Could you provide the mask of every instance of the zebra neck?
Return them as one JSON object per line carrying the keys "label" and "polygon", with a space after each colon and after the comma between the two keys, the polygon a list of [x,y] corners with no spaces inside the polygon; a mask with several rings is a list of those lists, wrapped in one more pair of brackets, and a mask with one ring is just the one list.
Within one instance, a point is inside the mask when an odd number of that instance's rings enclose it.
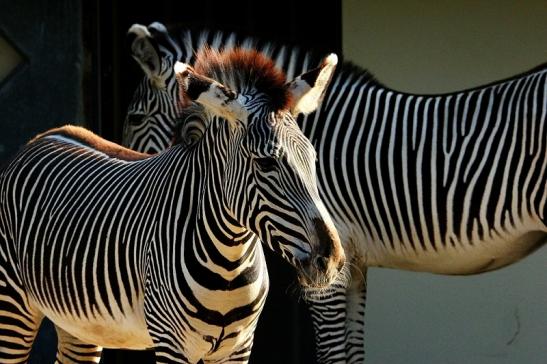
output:
{"label": "zebra neck", "polygon": [[261,246],[257,236],[238,223],[231,215],[223,203],[217,198],[211,185],[205,185],[206,191],[197,218],[193,243],[190,250],[197,253],[198,257],[207,262],[214,263],[206,265],[210,272],[222,278],[214,281],[223,281],[231,287],[242,286],[255,279],[257,274],[262,268],[264,259]]}
{"label": "zebra neck", "polygon": [[226,175],[227,162],[234,152],[233,142],[230,127],[226,125],[222,125],[220,120],[209,125],[202,143],[199,144],[200,154],[204,157],[202,170],[204,177],[197,218],[196,237],[195,243],[201,247],[208,246],[207,250],[211,257],[215,255],[219,260],[223,260],[223,265],[230,268],[231,274],[235,274],[239,265],[247,266],[253,263],[256,258],[255,252],[258,239],[255,235],[238,221],[229,207],[225,197]]}

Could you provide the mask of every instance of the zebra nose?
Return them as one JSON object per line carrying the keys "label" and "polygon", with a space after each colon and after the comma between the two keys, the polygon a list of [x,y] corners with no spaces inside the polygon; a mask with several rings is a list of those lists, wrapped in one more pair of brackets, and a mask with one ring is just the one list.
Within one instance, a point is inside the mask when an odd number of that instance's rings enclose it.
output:
{"label": "zebra nose", "polygon": [[323,220],[317,218],[314,219],[314,223],[318,239],[321,243],[318,249],[317,253],[323,257],[332,255],[333,247],[332,241],[333,243],[337,237],[335,237],[332,230],[327,226]]}
{"label": "zebra nose", "polygon": [[323,256],[319,256],[315,258],[315,265],[319,271],[320,270],[322,272],[326,272],[328,267],[329,259]]}

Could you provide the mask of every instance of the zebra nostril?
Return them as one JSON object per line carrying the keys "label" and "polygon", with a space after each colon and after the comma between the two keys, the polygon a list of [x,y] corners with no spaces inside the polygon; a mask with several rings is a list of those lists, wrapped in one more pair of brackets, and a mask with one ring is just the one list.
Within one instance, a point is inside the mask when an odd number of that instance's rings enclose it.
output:
{"label": "zebra nostril", "polygon": [[329,261],[328,258],[322,256],[318,256],[317,258],[316,256],[315,263],[316,267],[321,271],[325,272],[327,270]]}
{"label": "zebra nostril", "polygon": [[345,265],[345,259],[341,259],[339,262],[338,266],[337,267],[337,271],[340,272],[342,271]]}

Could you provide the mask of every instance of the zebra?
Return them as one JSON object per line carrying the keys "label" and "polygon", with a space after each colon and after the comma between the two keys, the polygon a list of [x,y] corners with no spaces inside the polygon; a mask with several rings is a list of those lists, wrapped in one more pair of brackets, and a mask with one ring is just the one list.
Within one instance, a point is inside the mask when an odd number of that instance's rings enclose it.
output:
{"label": "zebra", "polygon": [[[329,55],[319,67],[288,83],[283,73],[275,68],[272,61],[259,52],[234,49],[226,52],[208,51],[198,55],[193,66],[178,62],[174,67],[179,93],[178,108],[195,108],[195,101],[211,121],[199,142],[190,147],[179,144],[154,155],[133,151],[101,138],[83,128],[70,125],[50,130],[30,140],[0,173],[0,363],[25,363],[42,317],[47,317],[55,324],[58,335],[57,363],[99,362],[102,347],[139,349],[154,348],[158,363],[246,363],[249,358],[255,328],[268,291],[268,276],[261,241],[297,269],[301,285],[322,289],[340,277],[345,258],[336,229],[318,193],[315,167],[316,151],[295,122],[295,114],[316,108],[336,64],[336,55]],[[149,33],[145,27],[132,27],[143,49],[147,49]]]}
{"label": "zebra", "polygon": [[[314,113],[300,117],[299,124],[318,150],[319,190],[340,234],[347,258],[352,266],[352,281],[348,287],[335,286],[328,296],[310,289],[307,298],[314,323],[318,363],[360,363],[364,361],[364,321],[367,267],[382,267],[454,275],[476,274],[501,268],[517,261],[542,246],[546,239],[546,169],[547,165],[546,96],[547,64],[522,74],[473,89],[438,95],[416,95],[398,92],[383,85],[368,72],[347,61],[338,67],[320,108]],[[139,150],[164,150],[173,139],[191,144],[200,138],[202,131],[200,116],[189,117],[180,122],[169,108],[173,101],[172,90],[154,88],[145,77],[135,92],[124,123],[124,145]],[[216,49],[228,49],[237,45],[260,50],[270,55],[289,77],[317,59],[317,55],[297,48],[245,37],[232,33],[178,29],[169,32],[160,22],[148,26],[157,36],[157,47],[160,57],[169,57],[192,63],[195,51],[207,46]]]}

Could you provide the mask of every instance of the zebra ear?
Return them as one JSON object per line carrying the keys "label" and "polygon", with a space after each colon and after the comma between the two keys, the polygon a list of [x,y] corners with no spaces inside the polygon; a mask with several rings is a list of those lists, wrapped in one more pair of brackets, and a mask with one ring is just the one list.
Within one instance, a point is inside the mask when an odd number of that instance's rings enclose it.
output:
{"label": "zebra ear", "polygon": [[129,28],[128,35],[133,37],[131,45],[132,56],[137,62],[154,85],[160,88],[165,87],[166,78],[170,76],[170,73],[165,71],[172,71],[174,60],[177,56],[179,49],[175,46],[163,24],[156,22],[151,24],[147,27],[140,24],[134,24]]}
{"label": "zebra ear", "polygon": [[248,115],[247,110],[238,98],[238,94],[216,81],[198,74],[187,64],[180,62],[176,62],[174,68],[176,77],[179,87],[179,102],[182,107],[188,106],[188,101],[194,101],[205,107],[209,112],[233,122],[237,121],[246,123]]}
{"label": "zebra ear", "polygon": [[322,101],[326,89],[329,84],[338,61],[338,57],[333,53],[325,58],[319,67],[300,75],[286,85],[293,98],[294,103],[291,112],[295,115],[302,113],[307,114],[315,111]]}
{"label": "zebra ear", "polygon": [[128,34],[134,36],[131,46],[132,55],[133,57],[141,67],[149,79],[153,81],[157,81],[160,73],[161,61],[157,45],[152,40],[152,35],[144,25],[134,24],[129,29]]}

